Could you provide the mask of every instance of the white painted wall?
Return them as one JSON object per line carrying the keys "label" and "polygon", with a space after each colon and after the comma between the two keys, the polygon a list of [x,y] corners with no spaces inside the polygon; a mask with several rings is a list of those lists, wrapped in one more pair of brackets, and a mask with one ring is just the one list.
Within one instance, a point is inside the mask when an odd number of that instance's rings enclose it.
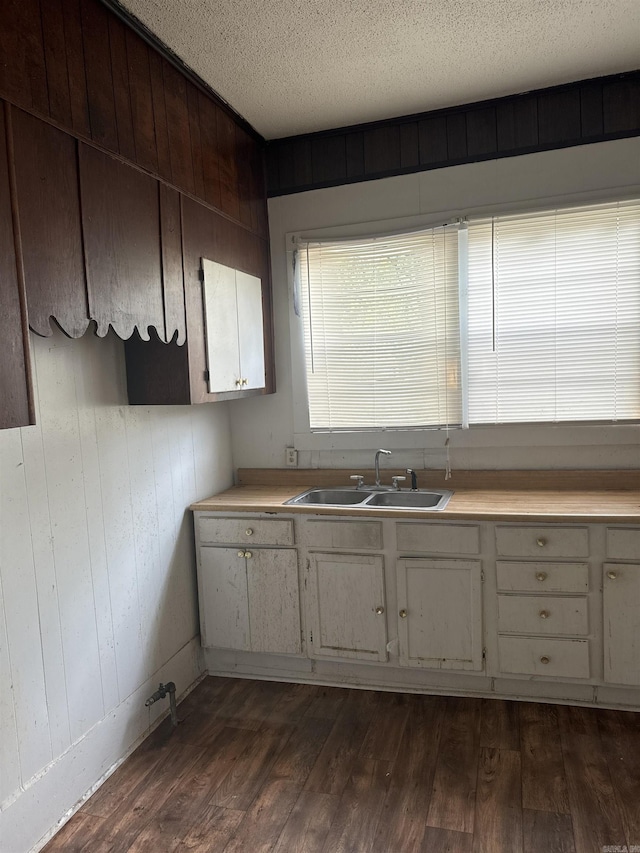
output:
{"label": "white painted wall", "polygon": [[[371,222],[370,231],[427,221],[435,214],[458,215],[467,212],[489,212],[543,204],[544,200],[588,200],[640,192],[640,139],[634,138],[460,166],[270,199],[269,204],[275,321],[277,393],[273,397],[248,399],[234,403],[231,410],[234,461],[237,467],[283,467],[285,446],[294,446],[294,406],[302,401],[293,397],[289,325],[290,312],[285,234],[295,231],[308,233]],[[640,466],[640,430],[636,427],[556,427],[547,425],[529,428],[515,426],[450,432],[451,465],[455,468],[619,468]],[[333,436],[327,450],[312,439],[298,439],[300,467],[371,467],[372,450],[380,446],[393,448],[392,467],[445,467],[444,432],[435,430],[415,441],[415,436]]]}
{"label": "white painted wall", "polygon": [[0,431],[0,853],[24,853],[32,848],[169,707],[166,701],[146,710],[143,703],[161,681],[174,680],[181,694],[201,673],[192,526],[188,504],[231,485],[233,472],[227,404],[187,407],[128,407],[126,403],[123,344],[112,334],[102,341],[90,334],[74,342],[58,332],[50,340],[32,336],[38,405],[36,427]]}

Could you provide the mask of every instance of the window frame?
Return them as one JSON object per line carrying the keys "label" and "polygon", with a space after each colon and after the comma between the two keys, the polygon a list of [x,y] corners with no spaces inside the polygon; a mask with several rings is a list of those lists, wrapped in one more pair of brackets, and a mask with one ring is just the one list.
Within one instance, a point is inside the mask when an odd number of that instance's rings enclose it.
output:
{"label": "window frame", "polygon": [[408,217],[287,232],[286,237],[286,256],[294,446],[297,450],[314,452],[337,450],[374,450],[383,444],[390,450],[424,450],[426,463],[430,452],[440,452],[446,439],[459,447],[474,448],[566,447],[636,444],[638,440],[640,422],[539,422],[499,424],[473,424],[463,429],[453,426],[347,430],[314,430],[310,429],[305,366],[303,321],[294,311],[293,253],[297,242],[382,236],[414,230],[427,229],[453,221],[522,213],[533,213],[556,207],[566,208],[628,200],[638,198],[638,189],[626,187],[618,193],[611,190],[541,198],[509,204],[485,205]]}

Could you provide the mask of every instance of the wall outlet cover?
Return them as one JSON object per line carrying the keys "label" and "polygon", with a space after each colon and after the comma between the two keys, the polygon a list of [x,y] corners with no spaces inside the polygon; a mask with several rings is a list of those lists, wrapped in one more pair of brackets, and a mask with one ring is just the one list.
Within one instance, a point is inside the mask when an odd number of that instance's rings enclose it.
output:
{"label": "wall outlet cover", "polygon": [[298,453],[296,449],[292,447],[287,447],[285,450],[285,463],[287,467],[297,467],[298,461]]}

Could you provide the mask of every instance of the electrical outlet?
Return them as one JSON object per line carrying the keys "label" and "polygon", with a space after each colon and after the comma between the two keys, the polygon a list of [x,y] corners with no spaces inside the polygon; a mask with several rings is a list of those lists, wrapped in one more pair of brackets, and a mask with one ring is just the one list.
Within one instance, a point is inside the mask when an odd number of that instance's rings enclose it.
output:
{"label": "electrical outlet", "polygon": [[285,463],[287,467],[297,467],[298,463],[298,454],[296,449],[292,447],[287,447],[285,450]]}

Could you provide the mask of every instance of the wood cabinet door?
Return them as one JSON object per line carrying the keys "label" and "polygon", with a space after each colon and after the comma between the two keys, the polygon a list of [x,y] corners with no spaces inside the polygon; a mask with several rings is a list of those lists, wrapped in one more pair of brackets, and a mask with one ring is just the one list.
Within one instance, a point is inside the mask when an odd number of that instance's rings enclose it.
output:
{"label": "wood cabinet door", "polygon": [[0,360],[0,429],[24,426],[35,423],[32,392],[28,344],[28,333],[21,294],[22,287],[18,277],[14,239],[8,156],[6,141],[5,113],[0,102],[0,338],[2,349]]}
{"label": "wood cabinet door", "polygon": [[604,665],[604,679],[609,683],[640,686],[640,564],[617,564],[609,563],[603,565]]}
{"label": "wood cabinet door", "polygon": [[301,654],[300,614],[297,553],[292,549],[248,549],[246,558],[251,651],[282,654]]}
{"label": "wood cabinet door", "polygon": [[97,325],[97,334],[104,337],[111,326],[119,337],[127,340],[137,328],[142,340],[149,340],[149,326],[156,328],[161,341],[166,339],[160,234],[160,216],[158,182],[151,177],[83,143],[79,143],[79,155],[83,234],[85,247],[89,313]]}
{"label": "wood cabinet door", "polygon": [[383,557],[378,555],[317,554],[310,555],[307,591],[309,598],[310,648],[312,657],[340,657],[387,661],[387,640],[386,604]]}
{"label": "wood cabinet door", "polygon": [[198,573],[201,632],[202,646],[213,647],[250,651],[250,630],[246,562],[243,549],[236,548],[202,547],[199,550],[199,569]]}
{"label": "wood cabinet door", "polygon": [[262,284],[259,278],[236,270],[236,296],[238,316],[238,342],[241,377],[245,389],[265,388],[264,330],[263,323]]}
{"label": "wood cabinet door", "polygon": [[483,668],[482,635],[481,561],[425,559],[400,559],[397,564],[400,658],[401,665],[446,669],[479,670]]}

